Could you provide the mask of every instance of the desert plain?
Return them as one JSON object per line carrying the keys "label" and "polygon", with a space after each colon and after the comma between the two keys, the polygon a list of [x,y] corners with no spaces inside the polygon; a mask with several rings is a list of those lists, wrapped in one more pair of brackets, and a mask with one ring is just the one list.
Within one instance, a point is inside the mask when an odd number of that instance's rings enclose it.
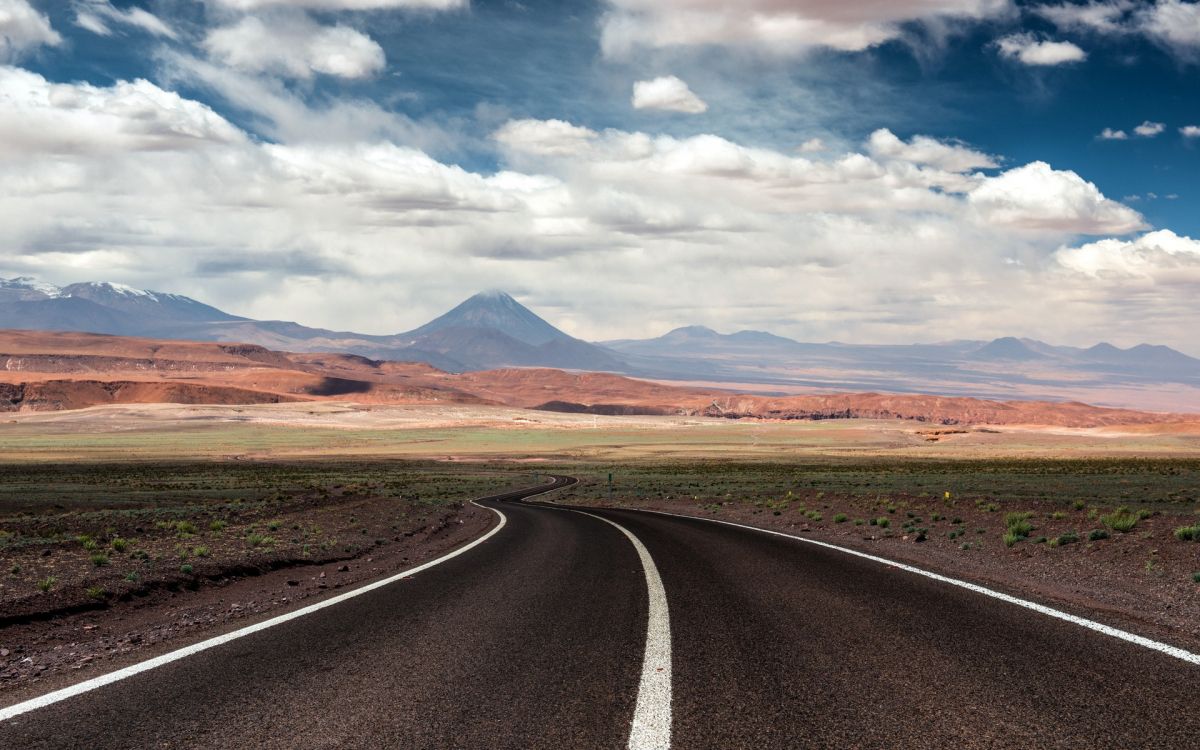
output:
{"label": "desert plain", "polygon": [[0,620],[0,689],[16,698],[310,602],[435,556],[481,534],[493,521],[469,499],[565,473],[582,481],[555,497],[557,503],[638,508],[709,517],[810,536],[1085,613],[1103,612],[1113,623],[1193,646],[1200,643],[1200,435],[1187,420],[1098,426],[943,424],[913,419],[775,419],[688,415],[566,413],[488,404],[386,404],[322,399],[264,404],[116,404],[68,410],[9,412],[0,423],[0,553]]}

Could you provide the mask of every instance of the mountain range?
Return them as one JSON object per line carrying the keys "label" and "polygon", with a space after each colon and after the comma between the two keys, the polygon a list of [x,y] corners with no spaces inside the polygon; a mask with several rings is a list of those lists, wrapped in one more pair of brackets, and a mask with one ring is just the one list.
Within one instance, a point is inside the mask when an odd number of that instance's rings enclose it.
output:
{"label": "mountain range", "polygon": [[85,282],[59,287],[23,277],[0,281],[0,328],[85,332],[187,340],[248,343],[291,352],[344,352],[379,360],[423,362],[449,372],[470,372],[505,367],[538,367],[618,373],[642,378],[722,384],[768,394],[866,390],[1025,399],[1084,400],[1100,404],[1169,411],[1200,411],[1200,361],[1168,347],[1145,344],[1123,349],[1104,342],[1088,348],[1051,345],[1034,339],[1010,337],[907,345],[866,345],[801,342],[767,332],[746,330],[725,335],[701,326],[680,327],[656,338],[587,342],[564,333],[502,291],[480,292],[441,316],[413,330],[390,335],[373,335],[308,327],[289,321],[256,320],[231,314],[182,295],[138,289],[109,282]]}

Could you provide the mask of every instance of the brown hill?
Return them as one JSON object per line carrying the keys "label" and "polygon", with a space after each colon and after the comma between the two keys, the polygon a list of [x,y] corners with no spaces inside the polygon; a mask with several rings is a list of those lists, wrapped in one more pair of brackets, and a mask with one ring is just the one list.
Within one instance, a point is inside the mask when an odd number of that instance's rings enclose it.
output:
{"label": "brown hill", "polygon": [[89,334],[17,331],[0,331],[0,410],[55,410],[116,403],[189,403],[244,404],[312,400],[337,400],[367,403],[419,404],[424,403],[489,404],[567,412],[605,414],[657,414],[786,420],[855,418],[912,420],[940,424],[1042,425],[1064,427],[1096,427],[1118,425],[1153,425],[1200,420],[1196,415],[1175,415],[1096,407],[1076,402],[998,401],[959,397],[858,393],[775,397],[693,387],[679,387],[603,373],[577,373],[551,369],[505,369],[453,375],[420,363],[377,361],[355,355],[277,352],[255,345],[145,339]]}
{"label": "brown hill", "polygon": [[715,399],[702,411],[705,415],[731,417],[750,416],[773,419],[836,419],[840,418],[905,419],[948,425],[971,424],[1011,425],[1018,424],[1070,427],[1092,427],[1177,422],[1186,418],[1181,416],[1093,406],[1077,402],[997,401],[963,397],[863,393],[802,396],[775,398],[736,396]]}
{"label": "brown hill", "polygon": [[0,411],[6,406],[40,411],[77,409],[96,405],[146,403],[208,404],[248,404],[277,403],[298,400],[284,395],[238,388],[173,382],[70,380],[48,380],[31,383],[0,383]]}

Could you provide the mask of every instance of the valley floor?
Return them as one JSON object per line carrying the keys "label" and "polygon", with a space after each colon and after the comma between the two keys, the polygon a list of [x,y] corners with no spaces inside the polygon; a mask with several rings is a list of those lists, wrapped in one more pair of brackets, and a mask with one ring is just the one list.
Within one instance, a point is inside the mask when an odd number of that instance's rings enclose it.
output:
{"label": "valley floor", "polygon": [[1200,436],[1169,429],[946,428],[905,421],[771,422],[721,419],[571,415],[477,406],[387,406],[322,403],[249,406],[140,405],[12,415],[0,429],[0,556],[4,561],[0,582],[0,691],[15,697],[105,671],[115,666],[412,566],[482,534],[491,517],[465,501],[490,491],[535,483],[551,472],[578,476],[582,482],[558,493],[557,503],[586,506],[667,511],[800,534],[1022,595],[1197,651],[1200,645]]}

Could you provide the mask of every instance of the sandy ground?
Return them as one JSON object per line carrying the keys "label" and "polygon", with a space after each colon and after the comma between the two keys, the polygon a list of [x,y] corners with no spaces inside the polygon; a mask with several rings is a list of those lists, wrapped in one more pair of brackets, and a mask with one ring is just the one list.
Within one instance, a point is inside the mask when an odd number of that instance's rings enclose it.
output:
{"label": "sandy ground", "polygon": [[237,456],[396,456],[450,459],[477,457],[515,459],[540,457],[607,460],[683,456],[771,458],[806,455],[875,455],[950,458],[1081,456],[1200,456],[1200,436],[1195,425],[1162,424],[1127,427],[1077,428],[1022,426],[948,428],[904,420],[777,421],[665,416],[600,416],[469,405],[367,405],[345,402],[320,402],[237,406],[149,404],[93,407],[74,411],[17,413],[0,422],[0,453],[10,460],[90,459]]}

